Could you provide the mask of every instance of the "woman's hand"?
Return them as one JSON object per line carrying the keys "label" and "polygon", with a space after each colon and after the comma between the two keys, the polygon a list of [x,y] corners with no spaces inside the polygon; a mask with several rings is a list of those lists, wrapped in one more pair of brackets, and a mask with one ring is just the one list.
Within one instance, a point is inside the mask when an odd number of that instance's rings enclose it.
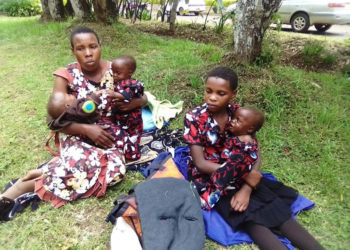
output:
{"label": "woman's hand", "polygon": [[105,130],[109,128],[109,126],[102,126],[94,124],[91,124],[87,125],[86,123],[85,135],[88,137],[98,146],[105,149],[114,147],[114,139],[112,135],[108,134],[107,130],[106,132]]}
{"label": "woman's hand", "polygon": [[232,210],[238,212],[242,212],[246,210],[249,204],[250,197],[252,190],[252,188],[245,184],[241,187],[241,189],[237,191],[235,195],[231,198],[231,202],[230,202]]}

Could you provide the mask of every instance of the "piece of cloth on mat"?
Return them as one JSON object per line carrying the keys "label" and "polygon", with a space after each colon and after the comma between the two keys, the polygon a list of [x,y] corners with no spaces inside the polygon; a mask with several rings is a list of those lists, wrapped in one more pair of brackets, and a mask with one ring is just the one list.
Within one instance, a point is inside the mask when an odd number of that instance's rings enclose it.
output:
{"label": "piece of cloth on mat", "polygon": [[[142,115],[143,127],[143,131],[146,132],[154,130],[158,129],[157,128],[153,120],[152,112],[149,108],[145,107],[146,108],[142,108]],[[169,125],[169,122],[165,122],[163,126],[165,126]]]}
{"label": "piece of cloth on mat", "polygon": [[[206,233],[207,237],[225,246],[244,243],[253,243],[253,242],[249,235],[241,231],[234,231],[224,220],[218,212],[214,209],[210,210],[202,210],[205,226]],[[181,173],[187,170],[187,164],[189,156],[188,154],[189,150],[189,146],[176,147],[175,152],[174,161],[179,169]],[[291,209],[293,213],[294,217],[300,212],[306,210],[313,208],[315,204],[311,201],[299,194],[297,200],[292,204]],[[294,249],[291,243],[288,239],[279,237],[280,240],[285,244],[288,249]],[[272,173],[262,173],[265,178],[272,180],[277,181],[277,180]]]}
{"label": "piece of cloth on mat", "polygon": [[153,121],[155,125],[158,129],[163,127],[164,123],[169,121],[172,117],[173,118],[182,111],[183,105],[183,101],[180,101],[174,104],[173,104],[168,100],[157,100],[156,97],[149,92],[145,90],[145,95],[147,96],[148,100],[147,106],[148,106],[152,113]]}
{"label": "piece of cloth on mat", "polygon": [[175,153],[175,148],[178,146],[183,144],[183,130],[169,130],[167,126],[163,127],[163,128],[152,131],[144,132],[141,138],[140,147],[141,145],[141,157],[139,160],[127,163],[127,171],[134,170],[139,170],[146,177],[145,169],[151,164],[152,160],[156,158],[161,152],[170,152],[173,156]]}

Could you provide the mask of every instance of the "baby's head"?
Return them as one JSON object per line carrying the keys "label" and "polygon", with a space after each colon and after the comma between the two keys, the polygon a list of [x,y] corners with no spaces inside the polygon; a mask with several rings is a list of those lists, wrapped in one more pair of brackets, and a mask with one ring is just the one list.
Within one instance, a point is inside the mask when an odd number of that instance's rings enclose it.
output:
{"label": "baby's head", "polygon": [[233,135],[237,136],[244,135],[254,135],[262,126],[264,122],[264,114],[259,110],[254,108],[246,107],[240,107],[235,113],[234,117],[230,124],[230,128],[229,129]]}
{"label": "baby's head", "polygon": [[61,93],[62,92],[57,92],[59,93],[53,93],[51,96],[47,106],[47,110],[50,115],[55,119],[59,117],[76,99],[73,95]]}
{"label": "baby's head", "polygon": [[130,79],[136,69],[136,61],[134,57],[127,55],[121,55],[123,56],[118,57],[112,61],[112,65],[113,77],[114,81],[117,82],[123,80]]}

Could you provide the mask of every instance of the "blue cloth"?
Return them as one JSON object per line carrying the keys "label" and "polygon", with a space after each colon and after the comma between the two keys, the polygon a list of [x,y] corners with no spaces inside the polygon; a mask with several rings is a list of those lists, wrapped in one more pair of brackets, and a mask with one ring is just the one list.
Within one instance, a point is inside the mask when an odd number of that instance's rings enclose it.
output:
{"label": "blue cloth", "polygon": [[[142,108],[142,113],[143,127],[143,131],[152,131],[157,129],[153,120],[152,111],[147,108]],[[168,122],[164,122],[164,126],[165,126],[169,124]]]}
{"label": "blue cloth", "polygon": [[143,131],[149,131],[157,129],[153,121],[152,113],[149,109],[145,108],[142,108],[142,113],[143,127]]}
{"label": "blue cloth", "polygon": [[[244,243],[253,243],[253,242],[249,235],[241,231],[234,231],[224,220],[215,209],[209,210],[202,210],[205,225],[205,229],[207,237],[225,246]],[[182,174],[183,171],[187,171],[188,154],[184,154],[189,152],[189,148],[181,146],[176,148],[175,151],[174,161]],[[294,217],[301,211],[310,209],[314,207],[314,203],[303,196],[299,194],[297,200],[292,204],[291,209],[293,213]],[[287,238],[279,238],[286,246],[290,250],[294,249],[291,243]],[[272,180],[277,181],[277,180],[272,173],[262,173],[265,178]],[[185,177],[187,178],[187,173]]]}
{"label": "blue cloth", "polygon": [[189,151],[190,151],[188,146],[179,146],[175,148],[175,154],[173,159],[177,167],[186,180],[188,179],[188,167],[189,155]]}
{"label": "blue cloth", "polygon": [[143,176],[147,178],[148,176],[152,175],[156,172],[162,167],[162,163],[164,163],[170,156],[171,158],[171,153],[167,152],[163,152],[159,154],[158,155],[151,163],[151,164],[145,167],[140,167],[140,169],[139,169]]}

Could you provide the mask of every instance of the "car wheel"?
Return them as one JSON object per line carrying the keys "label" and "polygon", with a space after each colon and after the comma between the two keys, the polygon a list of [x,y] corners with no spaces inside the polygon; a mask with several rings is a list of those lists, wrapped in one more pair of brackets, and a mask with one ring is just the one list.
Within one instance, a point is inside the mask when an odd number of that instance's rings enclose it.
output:
{"label": "car wheel", "polygon": [[292,17],[291,22],[291,23],[293,31],[298,32],[306,32],[308,29],[310,25],[309,22],[309,18],[307,14],[303,13],[297,13]]}
{"label": "car wheel", "polygon": [[317,31],[320,32],[324,32],[328,30],[332,25],[330,24],[316,24],[314,25]]}
{"label": "car wheel", "polygon": [[198,16],[200,12],[194,12],[195,16]]}
{"label": "car wheel", "polygon": [[180,7],[179,10],[179,15],[183,16],[185,13],[184,9],[182,8],[184,7]]}

